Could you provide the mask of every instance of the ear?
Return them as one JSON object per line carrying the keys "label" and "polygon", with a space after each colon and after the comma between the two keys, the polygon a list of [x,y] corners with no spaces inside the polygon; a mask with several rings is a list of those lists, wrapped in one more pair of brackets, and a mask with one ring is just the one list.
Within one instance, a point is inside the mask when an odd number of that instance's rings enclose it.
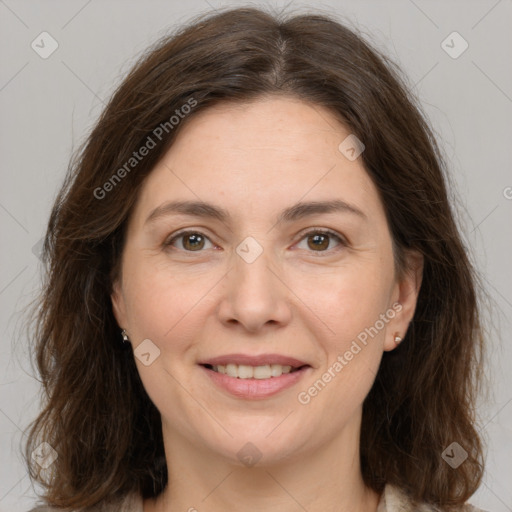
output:
{"label": "ear", "polygon": [[390,307],[394,304],[401,304],[393,308],[396,312],[395,316],[388,324],[386,331],[386,337],[384,343],[384,351],[390,351],[396,348],[398,344],[395,340],[396,334],[403,340],[407,332],[409,324],[413,318],[422,281],[424,264],[424,259],[422,254],[417,251],[410,250],[406,252],[405,259],[405,267],[403,274],[395,284],[392,293],[392,301]]}
{"label": "ear", "polygon": [[126,307],[121,284],[119,280],[115,280],[112,287],[111,300],[112,302],[113,312],[119,327],[123,329],[127,327],[127,322]]}

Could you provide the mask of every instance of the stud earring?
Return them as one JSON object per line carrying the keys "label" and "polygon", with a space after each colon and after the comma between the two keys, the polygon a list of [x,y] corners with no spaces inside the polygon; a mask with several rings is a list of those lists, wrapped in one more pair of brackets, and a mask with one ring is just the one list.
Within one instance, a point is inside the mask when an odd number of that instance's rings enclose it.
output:
{"label": "stud earring", "polygon": [[401,343],[402,339],[398,334],[399,333],[396,333],[394,339],[395,345],[397,346]]}
{"label": "stud earring", "polygon": [[121,333],[121,335],[123,339],[123,343],[126,344],[130,343],[130,341],[128,337],[127,333],[125,329],[123,329]]}

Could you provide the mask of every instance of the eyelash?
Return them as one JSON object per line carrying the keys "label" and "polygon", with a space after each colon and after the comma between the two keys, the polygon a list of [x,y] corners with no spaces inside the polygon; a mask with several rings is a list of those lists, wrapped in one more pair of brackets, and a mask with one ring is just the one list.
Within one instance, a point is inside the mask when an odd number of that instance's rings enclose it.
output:
{"label": "eyelash", "polygon": [[[345,239],[335,232],[328,229],[313,229],[302,234],[302,236],[299,241],[301,241],[309,236],[317,234],[322,235],[328,235],[334,238],[339,242],[341,246],[346,247],[348,244]],[[174,242],[180,238],[193,234],[202,236],[212,243],[208,236],[197,230],[188,230],[179,232],[174,235],[164,243],[164,247],[171,247]],[[308,251],[321,258],[323,254],[331,254],[333,250],[329,249],[324,251]],[[203,252],[202,250],[198,251],[192,251],[182,250],[182,252],[190,253]]]}

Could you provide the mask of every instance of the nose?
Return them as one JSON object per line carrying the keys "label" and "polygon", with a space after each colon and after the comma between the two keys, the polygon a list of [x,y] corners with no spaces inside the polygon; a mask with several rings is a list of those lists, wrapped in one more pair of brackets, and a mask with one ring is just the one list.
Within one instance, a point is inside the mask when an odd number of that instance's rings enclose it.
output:
{"label": "nose", "polygon": [[263,251],[254,261],[249,262],[237,254],[234,255],[234,263],[225,277],[225,281],[222,298],[218,310],[219,320],[228,326],[234,324],[242,326],[245,330],[253,333],[266,329],[266,326],[274,328],[285,325],[291,320],[291,303],[292,293],[286,285],[283,275],[267,256],[267,252]]}

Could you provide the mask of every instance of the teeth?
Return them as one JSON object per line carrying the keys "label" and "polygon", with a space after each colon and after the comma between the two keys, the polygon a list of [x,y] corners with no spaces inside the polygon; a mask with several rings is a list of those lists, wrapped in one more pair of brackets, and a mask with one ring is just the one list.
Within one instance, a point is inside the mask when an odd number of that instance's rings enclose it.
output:
{"label": "teeth", "polygon": [[266,365],[262,366],[254,367],[253,372],[253,378],[258,379],[266,379],[271,378],[272,374],[271,368],[270,365]]}
{"label": "teeth", "polygon": [[279,365],[275,364],[271,364],[271,371],[272,377],[276,377],[280,376],[282,373],[290,373],[292,367],[288,365],[284,366]]}
{"label": "teeth", "polygon": [[290,373],[292,368],[290,365],[281,365],[277,364],[257,366],[256,367],[245,365],[228,364],[226,365],[217,365],[212,367],[213,370],[222,374],[226,374],[231,377],[243,379],[267,379],[273,377],[278,377],[284,374]]}
{"label": "teeth", "polygon": [[226,374],[231,377],[238,377],[238,366],[234,364],[228,364],[226,367]]}
{"label": "teeth", "polygon": [[254,372],[253,367],[245,365],[239,365],[238,368],[238,378],[244,379],[253,378],[253,377]]}

